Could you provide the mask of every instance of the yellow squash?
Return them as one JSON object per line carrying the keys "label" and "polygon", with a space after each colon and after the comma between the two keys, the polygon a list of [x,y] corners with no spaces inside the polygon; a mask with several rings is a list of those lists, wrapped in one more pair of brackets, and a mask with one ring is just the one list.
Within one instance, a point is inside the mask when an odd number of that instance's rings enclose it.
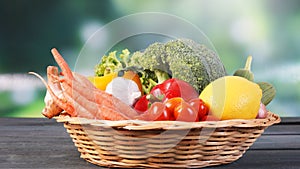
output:
{"label": "yellow squash", "polygon": [[[88,78],[97,88],[101,90],[105,90],[107,85],[115,78],[119,76],[118,75],[117,73],[112,73],[107,75],[99,77],[88,77]],[[122,77],[126,78],[127,79],[133,80],[138,86],[140,91],[142,91],[142,85],[138,75],[132,71],[126,71]]]}

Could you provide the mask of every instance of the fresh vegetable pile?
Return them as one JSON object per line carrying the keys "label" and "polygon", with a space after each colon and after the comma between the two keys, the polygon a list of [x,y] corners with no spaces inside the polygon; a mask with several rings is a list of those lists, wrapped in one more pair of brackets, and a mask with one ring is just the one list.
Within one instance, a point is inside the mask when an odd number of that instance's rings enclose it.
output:
{"label": "fresh vegetable pile", "polygon": [[224,66],[216,54],[210,49],[191,40],[183,39],[179,39],[170,41],[166,43],[155,43],[146,48],[144,52],[137,51],[132,54],[125,48],[119,56],[116,51],[110,53],[106,56],[103,56],[100,62],[95,68],[95,76],[88,79],[99,89],[111,94],[134,109],[139,114],[135,118],[140,120],[157,121],[172,120],[192,122],[212,120],[265,118],[267,114],[266,105],[271,102],[275,95],[275,89],[271,84],[264,82],[255,83],[253,74],[250,69],[251,65],[252,57],[248,58],[245,68],[237,70],[232,77],[227,75]]}
{"label": "fresh vegetable pile", "polygon": [[242,119],[265,118],[267,115],[266,105],[270,103],[275,96],[275,88],[270,84],[266,82],[254,83],[254,76],[250,69],[251,65],[252,57],[248,58],[244,69],[240,69],[235,72],[233,76],[228,76],[222,63],[217,55],[211,50],[206,47],[191,40],[185,39],[179,39],[170,41],[166,43],[155,43],[146,48],[144,52],[137,51],[132,54],[125,48],[120,55],[115,51],[106,56],[103,56],[99,64],[95,66],[95,75],[91,77],[86,77],[71,71],[68,65],[63,58],[55,48],[51,50],[54,57],[62,72],[58,72],[58,67],[54,66],[48,66],[47,71],[48,83],[38,74],[31,72],[42,80],[47,88],[47,93],[45,99],[46,106],[43,110],[43,115],[49,118],[59,115],[62,113],[67,114],[73,117],[82,117],[91,119],[114,120],[128,120],[132,119],[152,121],[159,120],[159,121],[170,120],[193,122],[212,120]]}

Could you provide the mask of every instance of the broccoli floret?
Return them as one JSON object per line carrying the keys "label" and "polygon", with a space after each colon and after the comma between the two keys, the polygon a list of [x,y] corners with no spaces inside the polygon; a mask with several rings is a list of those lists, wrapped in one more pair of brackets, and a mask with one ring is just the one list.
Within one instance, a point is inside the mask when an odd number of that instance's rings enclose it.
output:
{"label": "broccoli floret", "polygon": [[131,57],[128,66],[129,64],[129,67],[141,68],[137,71],[141,74],[140,78],[142,83],[143,89],[143,91],[147,94],[149,93],[152,88],[156,85],[161,83],[170,78],[169,73],[168,64],[166,64],[166,59],[162,56],[164,56],[161,52],[165,51],[164,50],[164,44],[160,43],[155,43],[151,45],[143,52],[136,51]]}
{"label": "broccoli floret", "polygon": [[109,55],[104,55],[101,60],[101,61],[95,68],[95,76],[103,76],[111,73],[116,72],[122,69],[123,68],[127,67],[130,53],[128,49],[124,49],[120,55],[119,54],[119,59],[117,56],[117,51],[110,52]]}
{"label": "broccoli floret", "polygon": [[164,44],[160,43],[155,43],[151,45],[142,53],[140,52],[135,52],[131,58],[129,65],[134,66],[138,65],[142,67],[145,70],[153,71],[157,78],[157,82],[158,84],[170,78],[169,75],[169,71],[168,64],[166,64],[166,60],[165,56],[162,52],[164,51]]}
{"label": "broccoli floret", "polygon": [[153,43],[155,44],[151,44],[143,53],[142,57],[139,57],[139,63],[144,69],[148,69],[152,71],[157,70],[164,72],[169,73],[168,64],[166,64],[166,58],[164,52],[164,48],[165,48],[164,44],[160,43]]}
{"label": "broccoli floret", "polygon": [[151,45],[143,52],[135,52],[129,61],[129,65],[134,66],[141,66],[144,70],[148,70],[156,75],[156,78],[152,78],[150,79],[160,83],[169,78],[169,77],[176,78],[183,80],[187,82],[193,86],[199,93],[212,81],[222,76],[226,75],[225,69],[222,63],[214,52],[203,45],[197,43],[191,40],[183,39],[169,41],[165,44],[161,43],[155,43]]}
{"label": "broccoli floret", "polygon": [[226,72],[224,66],[215,52],[205,46],[206,45],[199,44],[191,40],[185,39],[179,39],[166,43],[165,53],[166,53],[169,66],[172,73],[172,77],[180,79],[185,81],[191,84],[199,93],[212,81],[222,76],[226,76]]}

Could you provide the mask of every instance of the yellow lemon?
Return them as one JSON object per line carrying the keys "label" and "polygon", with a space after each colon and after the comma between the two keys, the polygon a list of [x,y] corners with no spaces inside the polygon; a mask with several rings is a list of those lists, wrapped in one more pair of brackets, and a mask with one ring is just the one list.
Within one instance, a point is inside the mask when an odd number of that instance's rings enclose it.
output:
{"label": "yellow lemon", "polygon": [[222,120],[233,119],[253,119],[257,116],[260,106],[262,95],[262,91],[258,85],[244,78],[236,76],[224,76],[212,82],[207,86],[205,88],[201,93],[199,97],[206,103],[210,105],[210,112],[214,116]]}

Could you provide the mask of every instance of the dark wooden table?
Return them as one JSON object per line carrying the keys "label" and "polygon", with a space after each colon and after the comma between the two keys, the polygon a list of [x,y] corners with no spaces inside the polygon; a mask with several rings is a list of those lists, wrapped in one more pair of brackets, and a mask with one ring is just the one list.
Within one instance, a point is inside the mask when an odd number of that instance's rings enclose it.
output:
{"label": "dark wooden table", "polygon": [[[80,158],[80,155],[69,136],[62,125],[54,120],[51,120],[43,118],[0,118],[0,168],[6,169],[17,168],[39,168],[43,169],[50,168],[67,168],[94,169],[101,168],[101,167],[91,164]],[[300,118],[282,118],[282,122],[280,124],[269,127],[264,133],[244,155],[242,158],[230,164],[213,167],[208,168],[227,169],[234,169],[238,168],[245,169],[255,169],[259,168],[264,169],[268,168],[273,169],[300,169]]]}

